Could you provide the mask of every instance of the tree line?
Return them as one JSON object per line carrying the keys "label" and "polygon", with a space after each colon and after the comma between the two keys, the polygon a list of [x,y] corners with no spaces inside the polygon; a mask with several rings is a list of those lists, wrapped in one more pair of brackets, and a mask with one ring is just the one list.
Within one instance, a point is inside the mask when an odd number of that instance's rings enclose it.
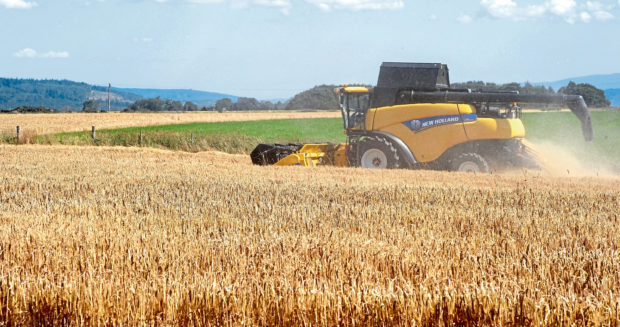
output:
{"label": "tree line", "polygon": [[[261,101],[250,97],[239,97],[236,102],[228,98],[219,99],[213,106],[205,106],[201,107],[190,101],[185,102],[157,97],[153,98],[139,98],[125,107],[122,112],[199,111],[246,111],[269,110],[334,110],[339,108],[338,96],[333,92],[337,85],[319,85],[299,93],[286,102]],[[79,111],[80,109],[73,109],[77,100],[87,98],[93,89],[88,84],[65,81],[46,80],[40,81],[34,80],[0,79],[0,102],[5,105],[0,110],[14,112],[55,112],[57,104],[49,103],[43,100],[45,94],[49,96],[56,96],[60,99],[66,99],[73,105],[64,107],[65,111]],[[560,88],[556,93],[551,87],[535,86],[529,83],[522,84],[516,83],[499,84],[480,81],[471,81],[462,83],[453,83],[451,87],[457,89],[469,89],[473,91],[517,91],[521,94],[555,94],[582,95],[589,107],[610,107],[610,102],[605,96],[605,92],[587,83],[578,84],[571,81],[567,86]],[[86,112],[98,112],[107,110],[107,104],[93,98],[80,103],[81,111]],[[24,105],[15,105],[10,109],[5,107],[11,103],[16,104],[24,102],[37,104],[36,106]],[[62,92],[54,88],[62,86]]]}
{"label": "tree line", "polygon": [[612,103],[605,97],[605,92],[588,83],[582,83],[578,84],[571,81],[567,86],[560,88],[556,93],[552,87],[539,86],[535,86],[529,83],[522,85],[518,83],[497,84],[493,83],[486,83],[482,81],[471,81],[463,83],[453,83],[450,87],[460,89],[469,89],[473,91],[516,91],[522,94],[544,94],[553,95],[557,94],[574,95],[581,95],[588,106],[593,107],[609,107]]}

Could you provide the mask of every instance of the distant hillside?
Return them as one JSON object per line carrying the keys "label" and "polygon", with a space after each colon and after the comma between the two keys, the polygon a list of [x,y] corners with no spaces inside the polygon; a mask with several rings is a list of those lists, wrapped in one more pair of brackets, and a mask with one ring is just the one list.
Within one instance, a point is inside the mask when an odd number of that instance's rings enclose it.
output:
{"label": "distant hillside", "polygon": [[[42,106],[58,110],[81,110],[84,102],[92,99],[101,101],[101,108],[107,108],[107,88],[94,86],[84,83],[65,80],[7,79],[9,78],[0,78],[0,110],[9,110],[14,108],[27,106],[38,107]],[[113,92],[111,95],[111,109],[123,109],[141,97],[138,95],[125,92]]]}
{"label": "distant hillside", "polygon": [[611,105],[615,107],[620,107],[620,88],[615,88],[617,89],[609,89],[605,90],[605,94],[607,98],[611,101]]}
{"label": "distant hillside", "polygon": [[611,102],[612,106],[620,107],[620,95],[618,94],[620,89],[620,73],[616,73],[612,74],[607,74],[593,75],[569,78],[551,82],[545,82],[535,83],[535,85],[552,86],[556,91],[560,88],[566,86],[571,81],[578,83],[587,83],[605,91],[605,95]]}
{"label": "distant hillside", "polygon": [[542,85],[549,86],[553,87],[556,91],[561,87],[565,86],[571,81],[572,81],[578,84],[581,83],[587,83],[596,86],[597,88],[605,90],[610,89],[620,89],[620,73],[614,73],[616,74],[598,75],[593,75],[578,77],[569,78],[557,81],[536,83],[535,85]]}
{"label": "distant hillside", "polygon": [[219,100],[225,98],[230,98],[233,102],[237,101],[238,97],[232,95],[187,89],[151,89],[129,88],[111,88],[116,91],[125,92],[136,94],[146,98],[152,98],[159,97],[162,99],[169,99],[183,102],[190,101],[201,107],[204,106],[213,106]]}
{"label": "distant hillside", "polygon": [[[38,107],[42,106],[62,111],[81,110],[85,101],[90,100],[96,100],[100,102],[100,108],[106,111],[108,102],[107,86],[96,86],[85,83],[66,80],[45,80],[0,78],[0,110],[9,110],[19,107]],[[113,88],[111,90],[111,110],[122,110],[139,99],[160,97],[162,99],[169,99],[184,102],[190,101],[200,106],[214,106],[218,99],[229,98],[233,101],[237,101],[238,97],[232,95],[210,92],[182,89],[150,89],[128,88]]]}

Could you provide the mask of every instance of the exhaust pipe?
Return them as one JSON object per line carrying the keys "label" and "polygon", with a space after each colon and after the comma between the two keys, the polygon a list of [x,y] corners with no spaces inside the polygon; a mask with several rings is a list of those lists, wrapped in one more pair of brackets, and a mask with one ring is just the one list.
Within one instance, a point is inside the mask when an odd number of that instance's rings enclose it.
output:
{"label": "exhaust pipe", "polygon": [[586,141],[592,141],[594,136],[592,125],[590,112],[582,96],[576,95],[542,95],[519,94],[516,92],[487,92],[453,91],[450,90],[430,92],[426,91],[417,91],[408,89],[397,91],[396,104],[419,103],[473,103],[480,102],[503,103],[528,103],[557,104],[566,105],[571,111],[580,120],[583,136]]}

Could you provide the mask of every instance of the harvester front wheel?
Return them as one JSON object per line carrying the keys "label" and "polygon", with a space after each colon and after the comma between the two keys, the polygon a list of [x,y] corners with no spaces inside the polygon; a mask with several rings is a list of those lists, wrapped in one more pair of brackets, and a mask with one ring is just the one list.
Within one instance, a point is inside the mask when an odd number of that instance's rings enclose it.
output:
{"label": "harvester front wheel", "polygon": [[386,139],[382,137],[367,137],[360,141],[359,148],[359,163],[361,167],[366,168],[382,169],[397,168],[400,166],[399,161],[399,157],[397,149]]}
{"label": "harvester front wheel", "polygon": [[482,156],[477,153],[462,153],[452,160],[450,164],[450,169],[454,171],[464,172],[483,173],[489,173],[490,169],[488,162]]}

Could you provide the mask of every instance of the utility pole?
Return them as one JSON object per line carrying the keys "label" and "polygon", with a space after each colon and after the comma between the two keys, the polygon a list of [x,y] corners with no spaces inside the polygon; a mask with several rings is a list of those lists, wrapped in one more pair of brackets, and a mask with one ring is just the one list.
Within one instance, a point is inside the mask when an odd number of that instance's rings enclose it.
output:
{"label": "utility pole", "polygon": [[111,87],[111,83],[109,83],[108,92],[108,113],[110,110],[111,104],[110,91]]}

